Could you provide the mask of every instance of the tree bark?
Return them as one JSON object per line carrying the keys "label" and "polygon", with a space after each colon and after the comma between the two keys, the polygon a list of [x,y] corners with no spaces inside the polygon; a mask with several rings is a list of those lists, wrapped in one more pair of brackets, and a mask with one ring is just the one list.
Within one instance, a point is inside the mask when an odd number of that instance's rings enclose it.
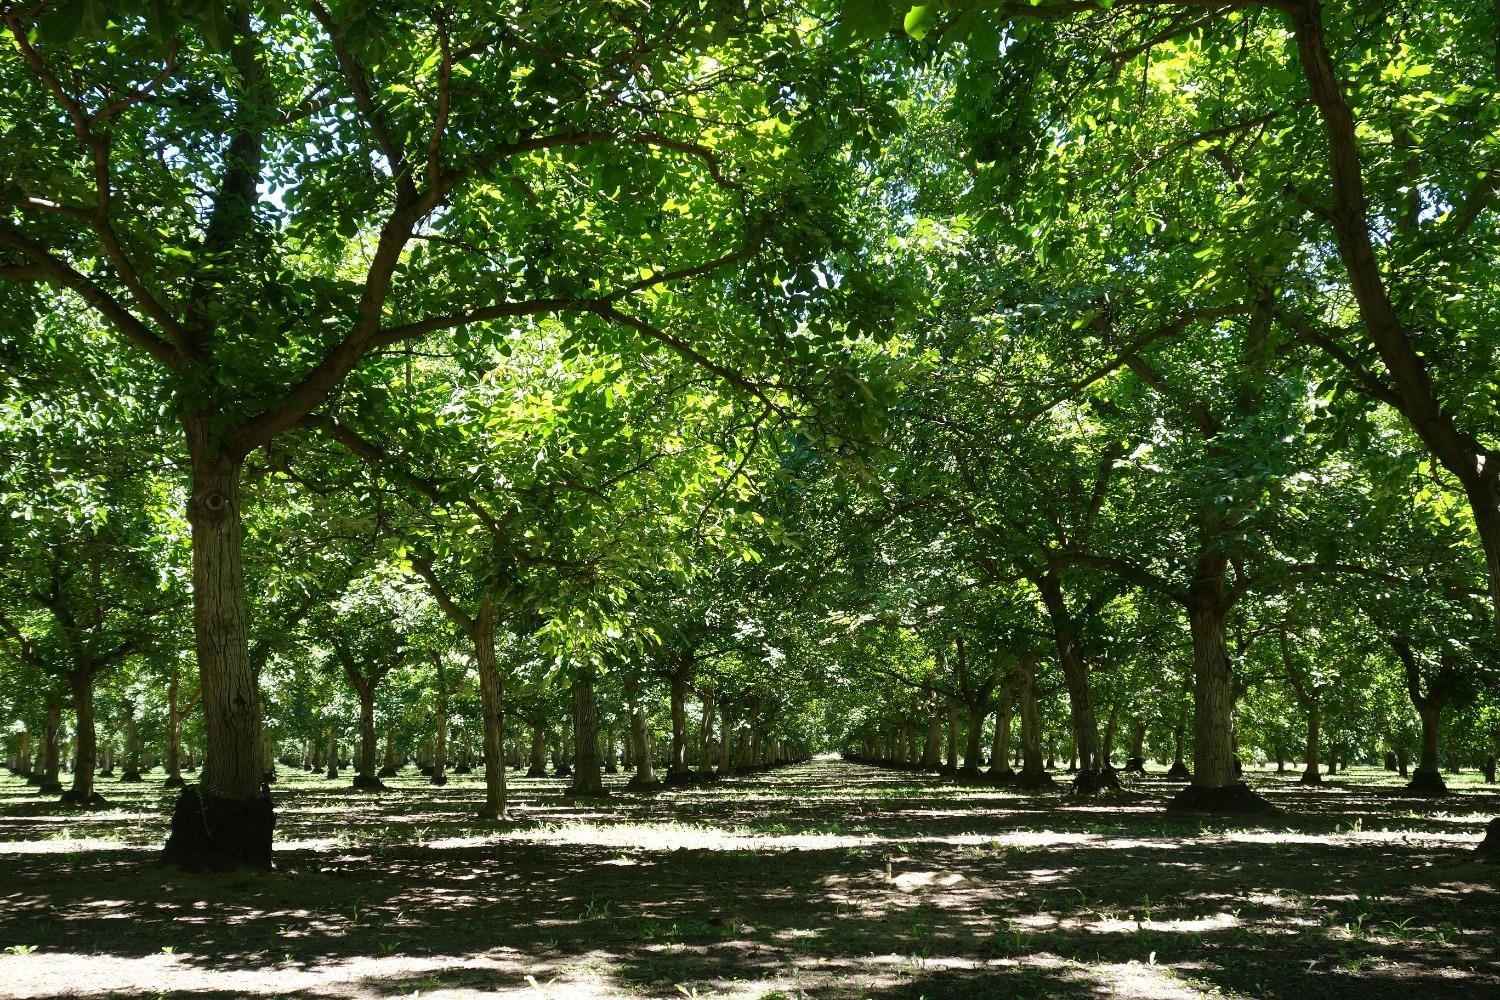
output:
{"label": "tree bark", "polygon": [[327,728],[327,745],[326,778],[330,780],[337,779],[339,773],[338,768],[339,762],[337,740],[337,727],[330,723]]}
{"label": "tree bark", "polygon": [[624,681],[630,718],[631,747],[635,773],[628,784],[633,787],[651,787],[657,784],[651,758],[645,711],[642,702],[639,679],[626,672]]}
{"label": "tree bark", "polygon": [[1198,788],[1223,788],[1236,783],[1232,727],[1233,685],[1225,638],[1225,621],[1227,610],[1217,596],[1205,594],[1192,597],[1188,605],[1189,619],[1194,651],[1194,737],[1195,761],[1192,785]]}
{"label": "tree bark", "polygon": [[731,722],[731,705],[727,699],[720,699],[720,724],[717,773],[722,776],[728,776],[732,770],[732,740],[733,728]]}
{"label": "tree bark", "polygon": [[969,777],[979,777],[983,765],[982,750],[983,725],[988,714],[987,698],[968,705],[969,716],[965,754],[962,773]]}
{"label": "tree bark", "polygon": [[168,861],[194,868],[271,867],[274,813],[261,768],[261,705],[257,673],[250,658],[245,610],[240,503],[241,458],[220,451],[214,412],[192,411],[182,416],[191,464],[191,494],[188,505],[193,561],[194,630],[204,717],[205,755],[198,788],[185,788],[176,806],[164,855]]}
{"label": "tree bark", "polygon": [[62,791],[59,779],[60,761],[60,737],[62,706],[61,698],[54,694],[48,696],[46,721],[37,769],[40,779],[38,788],[39,794],[46,795],[58,794]]}
{"label": "tree bark", "polygon": [[579,795],[605,795],[598,749],[597,714],[592,673],[581,669],[573,684],[572,712],[574,745],[574,764],[570,792]]}
{"label": "tree bark", "polygon": [[473,621],[473,640],[480,683],[483,720],[485,803],[478,815],[482,819],[503,820],[507,818],[507,793],[504,760],[504,681],[497,663],[494,626],[495,608],[491,595],[487,592],[482,595],[478,612]]}
{"label": "tree bark", "polygon": [[929,710],[925,741],[922,754],[921,763],[924,770],[936,771],[941,767],[942,719],[941,708],[931,682],[924,684],[924,703]]}
{"label": "tree bark", "polygon": [[441,787],[447,785],[446,768],[448,749],[448,690],[445,663],[441,653],[434,652],[430,654],[434,664],[437,686],[437,695],[435,707],[435,749],[432,775],[428,778],[431,785]]}
{"label": "tree bark", "polygon": [[1040,717],[1036,700],[1035,661],[1023,654],[1017,666],[1017,683],[1016,694],[1021,722],[1022,767],[1017,779],[1023,787],[1050,787],[1054,782],[1044,766]]}
{"label": "tree bark", "polygon": [[93,784],[98,752],[93,700],[93,688],[94,672],[86,668],[78,668],[68,674],[76,722],[76,736],[75,765],[70,789],[63,799],[68,803],[83,806],[103,801],[95,794]]}
{"label": "tree bark", "polygon": [[1010,684],[1001,685],[998,698],[999,704],[993,739],[989,776],[997,779],[1009,777],[1014,773],[1008,764],[1011,730],[1014,711],[1014,701]]}
{"label": "tree bark", "polygon": [[687,775],[690,770],[687,761],[687,743],[685,705],[687,682],[687,667],[684,663],[678,665],[670,678],[670,700],[672,735],[671,748],[670,775],[674,778],[681,778]]}
{"label": "tree bark", "polygon": [[1091,772],[1101,767],[1097,722],[1092,703],[1089,685],[1089,670],[1078,645],[1077,627],[1073,620],[1059,581],[1053,573],[1048,572],[1035,577],[1034,582],[1048,612],[1068,695],[1074,744],[1082,771]]}

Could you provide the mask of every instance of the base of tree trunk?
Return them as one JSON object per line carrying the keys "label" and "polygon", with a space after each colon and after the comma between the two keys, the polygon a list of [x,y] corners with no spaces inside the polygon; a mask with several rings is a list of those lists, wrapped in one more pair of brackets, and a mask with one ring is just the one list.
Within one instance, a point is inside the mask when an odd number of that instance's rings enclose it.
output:
{"label": "base of tree trunk", "polygon": [[429,784],[433,786],[440,787],[446,786],[448,779],[446,775],[441,776],[435,775],[429,779]]}
{"label": "base of tree trunk", "polygon": [[1140,757],[1131,757],[1127,759],[1123,772],[1139,775],[1145,775],[1145,760]]}
{"label": "base of tree trunk", "polygon": [[499,822],[509,822],[508,814],[502,811],[499,812],[487,809],[481,809],[476,815],[477,820]]}
{"label": "base of tree trunk", "polygon": [[1051,774],[1044,770],[1032,773],[1028,773],[1023,770],[1014,777],[1013,786],[1018,789],[1030,791],[1043,791],[1056,789],[1057,784]]}
{"label": "base of tree trunk", "polygon": [[618,766],[611,764],[605,766],[604,771],[605,774],[618,774]]}
{"label": "base of tree trunk", "polygon": [[1435,796],[1448,794],[1448,789],[1439,771],[1418,769],[1411,772],[1411,779],[1406,788],[1407,793],[1417,795],[1430,795]]}
{"label": "base of tree trunk", "polygon": [[351,787],[356,790],[363,791],[384,791],[388,787],[376,777],[370,777],[356,774],[352,780]]}
{"label": "base of tree trunk", "polygon": [[144,779],[138,771],[132,770],[127,770],[122,773],[119,779],[120,783],[142,783]]}
{"label": "base of tree trunk", "polygon": [[385,765],[377,773],[378,777],[383,778],[396,777],[399,769],[391,765]]}
{"label": "base of tree trunk", "polygon": [[1236,782],[1226,786],[1211,788],[1190,785],[1181,790],[1167,805],[1168,811],[1183,812],[1226,813],[1248,815],[1270,815],[1280,811],[1243,782]]}
{"label": "base of tree trunk", "polygon": [[63,787],[59,781],[43,781],[37,785],[38,794],[43,795],[60,795],[63,791]]}
{"label": "base of tree trunk", "polygon": [[1192,777],[1192,772],[1183,761],[1176,761],[1166,773],[1166,779],[1175,780],[1190,781]]}
{"label": "base of tree trunk", "polygon": [[1500,863],[1500,817],[1492,819],[1487,826],[1485,836],[1476,849],[1476,853],[1480,859],[1492,863]]}
{"label": "base of tree trunk", "polygon": [[43,780],[42,776],[35,774],[29,774],[25,776],[27,784],[31,786],[37,786],[41,785]]}
{"label": "base of tree trunk", "polygon": [[573,773],[571,766],[564,764],[556,766],[553,772],[553,776],[558,778],[571,777]]}
{"label": "base of tree trunk", "polygon": [[105,769],[98,772],[98,776],[103,777],[114,777],[115,771],[111,768]]}
{"label": "base of tree trunk", "polygon": [[1304,770],[1298,779],[1298,784],[1309,786],[1321,786],[1322,782],[1322,775],[1315,769]]}
{"label": "base of tree trunk", "polygon": [[90,793],[86,798],[82,798],[70,788],[61,792],[59,805],[82,808],[96,808],[106,806],[108,801],[97,792]]}
{"label": "base of tree trunk", "polygon": [[262,782],[269,785],[278,782],[277,772],[274,769],[263,772],[262,778]]}
{"label": "base of tree trunk", "polygon": [[460,765],[453,770],[453,773],[459,775],[464,775],[471,774],[473,769],[471,767],[464,765]]}
{"label": "base of tree trunk", "polygon": [[170,775],[165,779],[163,788],[184,788],[186,785],[184,778],[180,775]]}
{"label": "base of tree trunk", "polygon": [[191,871],[272,868],[272,833],[274,825],[274,813],[269,793],[252,800],[235,800],[204,794],[198,786],[188,786],[180,795],[172,818],[170,832],[163,854],[163,860]]}
{"label": "base of tree trunk", "polygon": [[527,768],[525,776],[528,778],[544,778],[548,777],[548,773],[545,767],[538,767],[534,765]]}
{"label": "base of tree trunk", "polygon": [[339,777],[339,772],[332,770],[325,774],[325,780],[337,780]]}
{"label": "base of tree trunk", "polygon": [[1069,794],[1076,796],[1087,796],[1106,791],[1118,790],[1122,787],[1116,770],[1111,767],[1104,767],[1095,770],[1079,771],[1071,783]]}
{"label": "base of tree trunk", "polygon": [[628,781],[626,786],[627,790],[641,792],[655,792],[660,790],[665,787],[661,781],[641,781],[638,776],[632,778]]}
{"label": "base of tree trunk", "polygon": [[988,774],[989,781],[995,784],[1002,785],[1013,784],[1017,776],[1017,772],[1012,768],[1006,767],[997,771],[992,768]]}

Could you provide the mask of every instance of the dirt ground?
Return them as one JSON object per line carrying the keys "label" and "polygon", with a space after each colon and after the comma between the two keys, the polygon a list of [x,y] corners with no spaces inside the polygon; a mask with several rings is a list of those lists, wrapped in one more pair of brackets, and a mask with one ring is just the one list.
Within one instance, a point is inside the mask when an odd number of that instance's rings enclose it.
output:
{"label": "dirt ground", "polygon": [[652,796],[616,792],[604,800],[567,800],[563,781],[512,779],[514,823],[484,824],[471,818],[483,794],[473,777],[437,790],[409,771],[381,795],[355,794],[339,781],[283,770],[279,784],[276,872],[192,877],[156,864],[170,802],[157,771],[138,787],[100,779],[109,809],[67,812],[7,775],[0,787],[0,997],[563,998],[567,997],[1074,998],[1500,998],[1500,870],[1470,860],[1483,823],[1500,812],[1498,790],[1464,774],[1445,800],[1404,797],[1394,776],[1358,768],[1317,791],[1297,787],[1294,774],[1253,773],[1251,782],[1284,811],[1270,820],[1184,820],[1161,809],[1177,786],[1153,775],[1108,798],[1077,802],[1057,794],[1027,795],[821,759],[775,772]]}

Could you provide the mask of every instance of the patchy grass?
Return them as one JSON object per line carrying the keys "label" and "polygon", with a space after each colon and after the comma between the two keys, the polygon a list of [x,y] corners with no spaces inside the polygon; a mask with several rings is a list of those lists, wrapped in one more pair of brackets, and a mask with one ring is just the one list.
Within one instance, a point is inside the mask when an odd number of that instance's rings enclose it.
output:
{"label": "patchy grass", "polygon": [[1295,774],[1253,773],[1250,779],[1285,811],[1266,823],[1166,816],[1160,806],[1176,787],[1155,775],[1133,783],[1130,793],[1093,802],[1015,793],[828,760],[776,772],[652,795],[615,794],[601,801],[566,800],[563,781],[512,779],[514,822],[492,825],[472,819],[483,793],[474,776],[435,790],[410,773],[376,796],[294,771],[279,781],[276,872],[190,877],[155,865],[172,799],[155,774],[134,787],[101,779],[107,810],[68,812],[9,776],[0,780],[0,997],[551,997],[940,998],[1449,997],[1500,996],[1500,898],[1494,872],[1468,856],[1500,798],[1474,776],[1461,775],[1448,799],[1411,799],[1385,771],[1357,769],[1316,790],[1295,785]]}

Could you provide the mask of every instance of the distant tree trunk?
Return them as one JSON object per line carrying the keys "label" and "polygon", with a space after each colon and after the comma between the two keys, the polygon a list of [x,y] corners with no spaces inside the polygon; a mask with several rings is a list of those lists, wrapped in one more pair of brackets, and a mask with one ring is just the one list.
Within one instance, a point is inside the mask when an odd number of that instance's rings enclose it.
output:
{"label": "distant tree trunk", "polygon": [[1100,768],[1113,768],[1112,757],[1118,731],[1118,722],[1120,703],[1117,698],[1111,704],[1100,748]]}
{"label": "distant tree trunk", "polygon": [[49,795],[60,794],[62,790],[59,778],[60,762],[60,738],[62,707],[61,698],[55,694],[49,694],[47,701],[47,716],[37,770],[40,777],[38,790],[41,795]]}
{"label": "distant tree trunk", "polygon": [[382,778],[395,776],[399,772],[399,767],[396,748],[396,728],[394,723],[388,721],[385,733],[385,745],[383,763],[379,774]]}
{"label": "distant tree trunk", "polygon": [[164,784],[165,788],[180,788],[186,785],[181,775],[181,735],[183,714],[180,710],[180,662],[178,656],[172,655],[170,659],[170,668],[168,690],[168,702],[165,765],[166,776]]}
{"label": "distant tree trunk", "polygon": [[1043,763],[1041,726],[1036,697],[1035,674],[1035,661],[1028,656],[1023,655],[1018,663],[1016,693],[1021,723],[1022,767],[1017,779],[1023,787],[1046,787],[1053,783]]}
{"label": "distant tree trunk", "polygon": [[327,744],[326,779],[332,780],[337,779],[339,774],[338,765],[337,728],[331,723],[327,726]]}
{"label": "distant tree trunk", "polygon": [[685,705],[687,682],[687,664],[679,664],[670,678],[670,703],[672,732],[671,745],[670,776],[680,778],[688,774],[690,769],[687,762],[687,743]]}
{"label": "distant tree trunk", "polygon": [[989,776],[997,779],[1011,776],[1013,772],[1008,763],[1011,731],[1014,709],[1012,690],[1009,684],[1001,685],[998,697],[998,713],[994,731]]}
{"label": "distant tree trunk", "polygon": [[701,702],[701,717],[699,748],[699,770],[705,774],[712,772],[714,752],[716,744],[713,738],[715,700],[711,691],[702,695]]}
{"label": "distant tree trunk", "polygon": [[442,653],[429,651],[429,655],[433,662],[437,684],[437,695],[435,707],[435,741],[433,771],[429,779],[429,784],[440,787],[447,784],[446,767],[448,751],[448,688],[445,662]]}
{"label": "distant tree trunk", "polygon": [[124,731],[125,761],[120,779],[121,783],[139,783],[143,781],[139,765],[139,745],[137,728],[135,718],[136,711],[134,703],[127,700],[124,706]]}
{"label": "distant tree trunk", "polygon": [[941,709],[931,683],[924,684],[924,703],[929,710],[926,734],[922,755],[921,764],[924,770],[935,771],[939,769],[941,760],[942,726],[942,718]]}
{"label": "distant tree trunk", "polygon": [[473,635],[481,692],[481,703],[484,723],[483,727],[486,801],[478,816],[482,819],[503,820],[507,818],[507,795],[504,759],[504,681],[497,663],[494,627],[495,607],[491,596],[487,590],[482,596],[478,613],[474,620]]}
{"label": "distant tree trunk", "polygon": [[983,766],[982,751],[982,742],[984,722],[988,715],[988,700],[987,696],[968,705],[969,716],[966,747],[962,773],[971,778],[978,777]]}
{"label": "distant tree trunk", "polygon": [[527,778],[547,778],[546,760],[547,748],[546,731],[544,726],[541,722],[533,721],[532,726],[529,765],[527,773]]}
{"label": "distant tree trunk", "polygon": [[80,668],[68,673],[76,721],[76,760],[70,789],[63,797],[64,803],[82,806],[101,803],[103,799],[95,794],[93,783],[98,751],[93,701],[93,683],[95,674],[92,669]]}
{"label": "distant tree trunk", "polygon": [[1307,723],[1305,757],[1305,766],[1298,783],[1315,787],[1323,782],[1319,771],[1320,761],[1319,736],[1320,716],[1320,707],[1318,701],[1312,699],[1307,706]]}
{"label": "distant tree trunk", "polygon": [[626,672],[624,682],[630,715],[631,745],[635,773],[628,783],[634,787],[650,787],[657,784],[652,764],[645,711],[642,703],[639,680]]}
{"label": "distant tree trunk", "polygon": [[946,758],[943,770],[945,774],[956,774],[958,769],[958,714],[956,704],[951,700],[947,703],[946,711],[947,733]]}
{"label": "distant tree trunk", "polygon": [[731,703],[726,699],[720,699],[720,724],[717,773],[722,776],[728,776],[732,770],[732,740],[733,730],[731,722]]}
{"label": "distant tree trunk", "polygon": [[1048,612],[1068,695],[1074,744],[1083,772],[1093,772],[1101,767],[1097,723],[1091,699],[1088,667],[1080,649],[1077,624],[1073,620],[1059,580],[1051,571],[1033,577],[1033,582]]}
{"label": "distant tree trunk", "polygon": [[615,728],[613,724],[603,730],[603,745],[604,773],[609,774],[618,774]]}
{"label": "distant tree trunk", "polygon": [[597,715],[592,674],[586,670],[580,670],[573,684],[573,702],[572,719],[574,742],[574,765],[570,790],[573,794],[602,795],[605,791],[603,784],[598,751]]}

